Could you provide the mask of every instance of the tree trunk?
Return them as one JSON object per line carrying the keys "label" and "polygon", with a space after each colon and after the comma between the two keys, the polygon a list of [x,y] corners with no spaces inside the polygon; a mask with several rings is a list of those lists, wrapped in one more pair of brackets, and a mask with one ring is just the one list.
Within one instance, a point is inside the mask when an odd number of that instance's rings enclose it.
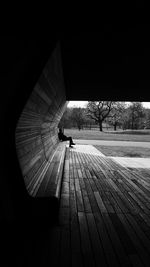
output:
{"label": "tree trunk", "polygon": [[99,130],[102,131],[103,131],[102,126],[102,122],[99,122]]}
{"label": "tree trunk", "polygon": [[132,120],[131,128],[133,131],[133,122]]}
{"label": "tree trunk", "polygon": [[79,124],[77,124],[78,129],[80,132],[81,128],[81,125]]}
{"label": "tree trunk", "polygon": [[114,130],[115,132],[117,128],[117,124],[115,122],[114,126]]}
{"label": "tree trunk", "polygon": [[132,116],[131,127],[132,131],[134,128],[134,116]]}

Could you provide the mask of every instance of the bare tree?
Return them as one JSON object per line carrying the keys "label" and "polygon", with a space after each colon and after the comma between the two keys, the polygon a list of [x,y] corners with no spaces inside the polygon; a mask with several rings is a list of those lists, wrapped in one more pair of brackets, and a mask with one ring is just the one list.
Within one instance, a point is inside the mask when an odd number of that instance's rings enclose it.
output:
{"label": "bare tree", "polygon": [[74,108],[72,109],[72,113],[71,117],[73,122],[77,125],[77,126],[80,131],[83,127],[84,121],[84,117],[85,109],[83,108],[78,107],[80,108]]}
{"label": "bare tree", "polygon": [[140,119],[142,119],[144,116],[144,111],[143,106],[141,102],[131,102],[131,105],[129,107],[129,117],[131,124],[131,129],[135,129],[139,127]]}
{"label": "bare tree", "polygon": [[145,118],[144,125],[146,129],[150,129],[150,109],[146,108],[145,111]]}
{"label": "bare tree", "polygon": [[109,114],[112,109],[115,102],[109,101],[89,101],[87,105],[87,116],[95,121],[95,123],[99,124],[99,129],[100,131],[104,130],[102,128],[102,124],[103,122]]}
{"label": "bare tree", "polygon": [[125,111],[126,106],[125,102],[116,102],[113,106],[113,108],[110,113],[108,117],[108,123],[114,126],[114,131],[116,131],[117,127],[118,126],[122,124],[123,114]]}
{"label": "bare tree", "polygon": [[66,128],[71,128],[72,126],[72,121],[71,117],[72,113],[72,108],[69,108],[67,107],[59,123],[58,127],[63,129]]}

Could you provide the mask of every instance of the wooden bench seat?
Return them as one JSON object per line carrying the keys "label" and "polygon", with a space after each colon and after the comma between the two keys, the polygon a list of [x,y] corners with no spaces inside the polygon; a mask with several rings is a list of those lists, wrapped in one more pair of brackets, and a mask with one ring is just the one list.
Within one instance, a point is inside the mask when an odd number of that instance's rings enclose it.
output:
{"label": "wooden bench seat", "polygon": [[29,184],[27,188],[30,195],[36,198],[39,197],[53,197],[59,199],[60,194],[61,182],[63,171],[64,162],[66,147],[66,142],[59,142],[51,157],[48,161],[43,162],[43,164],[41,164],[40,168],[33,177]]}
{"label": "wooden bench seat", "polygon": [[52,153],[48,160],[40,161],[39,168],[36,168],[35,164],[30,171],[30,177],[28,172],[25,177],[25,183],[27,191],[24,192],[24,208],[22,208],[21,218],[19,218],[19,221],[22,217],[22,221],[27,223],[27,225],[32,223],[38,226],[42,225],[45,227],[56,222],[58,219],[58,215],[60,200],[60,195],[61,187],[63,172],[67,142],[59,142],[54,148]]}

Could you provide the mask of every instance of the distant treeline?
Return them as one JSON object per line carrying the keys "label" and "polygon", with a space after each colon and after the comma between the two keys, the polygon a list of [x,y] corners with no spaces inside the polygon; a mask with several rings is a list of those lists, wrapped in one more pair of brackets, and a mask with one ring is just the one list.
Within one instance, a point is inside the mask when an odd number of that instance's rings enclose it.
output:
{"label": "distant treeline", "polygon": [[77,128],[80,130],[85,129],[99,129],[101,132],[104,128],[108,130],[113,128],[115,131],[119,128],[124,130],[129,129],[150,129],[150,109],[144,108],[141,102],[131,102],[128,105],[124,102],[102,101],[89,101],[86,108],[75,107],[73,108],[67,108],[63,115],[59,124],[59,127],[64,128]]}

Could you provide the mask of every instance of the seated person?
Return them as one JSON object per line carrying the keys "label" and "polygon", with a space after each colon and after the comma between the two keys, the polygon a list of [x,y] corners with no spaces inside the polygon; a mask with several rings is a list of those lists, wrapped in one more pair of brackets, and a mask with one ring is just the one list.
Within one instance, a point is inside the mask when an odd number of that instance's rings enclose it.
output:
{"label": "seated person", "polygon": [[75,144],[72,139],[72,137],[68,137],[63,134],[62,129],[59,129],[58,135],[59,139],[59,140],[64,141],[69,141],[69,147],[72,147],[72,145],[76,145]]}

